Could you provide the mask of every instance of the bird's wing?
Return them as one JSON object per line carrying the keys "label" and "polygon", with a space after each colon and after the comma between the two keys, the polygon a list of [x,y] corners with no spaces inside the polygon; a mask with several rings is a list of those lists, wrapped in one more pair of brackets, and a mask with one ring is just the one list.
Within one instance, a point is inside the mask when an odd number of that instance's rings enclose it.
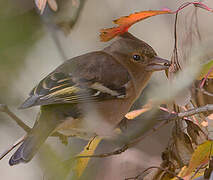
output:
{"label": "bird's wing", "polygon": [[128,71],[120,64],[110,55],[100,51],[101,52],[94,52],[83,55],[72,59],[67,61],[56,69],[42,80],[31,92],[29,98],[22,104],[20,108],[26,108],[37,105],[59,104],[68,103],[75,103],[91,101],[99,101],[107,99],[120,98],[125,98],[126,92],[125,85],[129,82],[130,78]]}

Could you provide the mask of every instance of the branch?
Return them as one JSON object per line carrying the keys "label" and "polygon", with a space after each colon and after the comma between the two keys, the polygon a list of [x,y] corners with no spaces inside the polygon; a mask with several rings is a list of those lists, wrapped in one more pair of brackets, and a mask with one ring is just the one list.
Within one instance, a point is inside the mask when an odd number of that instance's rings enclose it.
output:
{"label": "branch", "polygon": [[201,92],[205,95],[207,95],[213,97],[213,93],[211,93],[207,91],[203,88],[197,88],[195,89]]}
{"label": "branch", "polygon": [[3,112],[4,112],[16,122],[22,129],[28,133],[29,131],[30,133],[31,128],[28,126],[19,118],[11,111],[10,110],[7,105],[3,104],[0,104],[0,111]]}
{"label": "branch", "polygon": [[168,172],[167,173],[172,175],[180,180],[184,180],[182,178],[178,176],[173,172],[167,169],[161,167],[155,166],[151,166],[153,167],[149,167],[143,171],[143,172],[136,176],[135,177],[125,178],[125,180],[135,180],[139,179],[140,175],[141,176],[147,171],[151,169],[155,169],[154,168],[161,170],[162,171]]}
{"label": "branch", "polygon": [[[152,134],[154,132],[158,130],[165,125],[172,121],[176,119],[182,119],[182,118],[191,116],[197,114],[210,111],[213,111],[213,104],[208,104],[208,105],[197,108],[192,109],[187,111],[178,113],[176,114],[172,114],[168,120],[163,121],[155,126],[146,133],[139,137],[126,144],[122,147],[112,152],[99,154],[95,155],[87,156],[77,156],[74,158],[88,158],[90,157],[99,158],[110,157],[108,156],[118,155],[124,152],[128,149],[132,147],[144,139],[148,136]],[[176,116],[171,116],[174,115]]]}
{"label": "branch", "polygon": [[206,112],[213,111],[213,104],[207,104],[207,105],[200,107],[196,108],[183,112],[178,113],[177,116],[179,119],[186,117],[187,117],[197,114]]}
{"label": "branch", "polygon": [[[158,130],[162,127],[176,119],[181,119],[185,117],[187,117],[200,113],[211,111],[213,111],[213,104],[208,104],[208,105],[197,108],[192,109],[184,112],[181,112],[177,114],[171,114],[169,118],[166,120],[162,121],[156,125],[146,133],[141,136],[138,137],[128,143],[127,143],[120,148],[112,152],[99,154],[95,155],[87,156],[77,156],[73,158],[88,158],[92,157],[99,158],[107,157],[120,154],[124,152],[128,149],[132,147],[153,133]],[[27,132],[28,132],[32,129],[28,126],[20,119],[13,113],[9,110],[9,108],[5,105],[0,104],[0,111],[7,113],[19,126]],[[60,134],[56,132],[50,136],[61,136],[61,134]]]}
{"label": "branch", "polygon": [[94,155],[86,156],[77,156],[74,158],[91,158],[89,157],[99,158],[110,157],[108,156],[118,155],[124,152],[128,149],[132,147],[144,139],[148,136],[160,129],[160,128],[164,126],[170,122],[172,121],[163,121],[158,124],[148,131],[148,132],[141,136],[135,139],[124,145],[120,148],[114,151],[107,153],[103,153]]}
{"label": "branch", "polygon": [[[11,117],[11,119],[15,121],[19,127],[21,127],[24,131],[28,133],[30,132],[32,128],[31,128],[27,125],[18,117],[9,109],[7,105],[3,104],[0,104],[0,112],[4,112],[5,113],[10,117]],[[51,136],[62,138],[63,135],[57,132],[53,132],[55,133],[51,134]]]}

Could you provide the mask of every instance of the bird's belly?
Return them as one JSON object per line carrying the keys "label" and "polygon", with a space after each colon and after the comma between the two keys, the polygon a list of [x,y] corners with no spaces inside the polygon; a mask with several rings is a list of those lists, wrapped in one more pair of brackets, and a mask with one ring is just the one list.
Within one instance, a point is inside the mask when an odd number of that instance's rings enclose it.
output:
{"label": "bird's belly", "polygon": [[131,100],[127,101],[119,100],[113,101],[115,100],[108,100],[103,102],[87,103],[79,105],[79,110],[80,108],[82,112],[82,116],[81,118],[77,118],[75,119],[70,116],[65,118],[66,119],[60,120],[63,122],[59,124],[59,126],[54,130],[66,136],[77,136],[81,138],[88,139],[97,135],[103,138],[109,138],[115,136],[114,129],[122,119],[129,110],[132,104]]}

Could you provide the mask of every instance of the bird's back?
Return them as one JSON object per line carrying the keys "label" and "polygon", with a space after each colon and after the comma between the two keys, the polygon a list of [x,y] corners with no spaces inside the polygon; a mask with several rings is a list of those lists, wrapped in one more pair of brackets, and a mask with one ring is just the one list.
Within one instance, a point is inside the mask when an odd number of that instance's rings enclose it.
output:
{"label": "bird's back", "polygon": [[120,64],[110,55],[106,53],[101,51],[97,51],[76,57],[66,61],[66,62],[61,65],[48,75],[31,91],[30,96],[20,107],[22,109],[38,105],[58,104],[69,103],[76,103],[93,99],[94,100],[100,100],[100,96],[95,97],[94,94],[97,93],[97,89],[91,87],[94,83],[98,84],[113,90],[120,91],[122,94],[120,87],[124,86],[129,80],[129,75],[126,69]]}

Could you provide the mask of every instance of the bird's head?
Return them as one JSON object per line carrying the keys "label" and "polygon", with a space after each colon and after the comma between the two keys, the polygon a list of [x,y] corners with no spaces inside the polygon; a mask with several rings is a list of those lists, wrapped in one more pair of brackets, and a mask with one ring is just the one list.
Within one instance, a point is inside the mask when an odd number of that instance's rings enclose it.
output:
{"label": "bird's head", "polygon": [[170,63],[168,60],[158,57],[157,54],[152,47],[143,41],[135,37],[131,34],[127,32],[122,35],[121,35],[119,39],[115,41],[108,47],[105,49],[123,64],[135,71],[137,71],[137,69],[141,71],[141,70],[149,72],[164,70],[168,69]]}

